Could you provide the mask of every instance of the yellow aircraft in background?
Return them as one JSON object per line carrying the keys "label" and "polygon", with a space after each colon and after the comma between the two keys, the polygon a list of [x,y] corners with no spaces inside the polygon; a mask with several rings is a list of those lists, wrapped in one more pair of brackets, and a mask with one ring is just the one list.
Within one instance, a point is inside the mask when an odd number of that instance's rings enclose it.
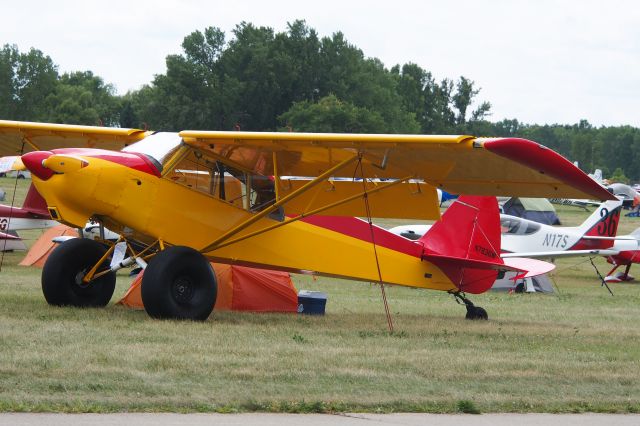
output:
{"label": "yellow aircraft in background", "polygon": [[78,239],[63,243],[53,252],[43,270],[42,285],[46,300],[52,305],[105,306],[113,295],[116,269],[136,263],[146,268],[142,284],[142,296],[146,311],[153,317],[204,320],[210,315],[216,298],[216,280],[207,260],[446,291],[467,304],[467,318],[486,318],[486,312],[469,301],[464,293],[480,293],[489,289],[500,270],[539,271],[540,265],[524,263],[505,265],[500,258],[500,231],[495,197],[463,197],[423,239],[414,243],[352,216],[438,220],[440,216],[436,187],[458,194],[611,199],[612,195],[556,152],[528,140],[509,138],[477,138],[470,136],[383,135],[185,131],[178,133],[53,124],[0,121],[0,155],[22,155],[22,161],[32,174],[33,183],[45,200],[52,219],[81,228],[90,218],[121,234],[121,243],[108,246],[100,242]]}

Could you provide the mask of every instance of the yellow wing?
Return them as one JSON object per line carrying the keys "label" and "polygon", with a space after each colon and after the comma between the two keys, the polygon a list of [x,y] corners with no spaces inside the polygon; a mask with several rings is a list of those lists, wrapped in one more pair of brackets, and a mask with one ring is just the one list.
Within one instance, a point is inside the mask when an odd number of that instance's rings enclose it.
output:
{"label": "yellow wing", "polygon": [[24,122],[0,120],[0,156],[10,156],[38,150],[50,150],[60,148],[96,148],[112,150],[120,150],[126,146],[144,138],[148,133],[142,130],[103,127]]}
{"label": "yellow wing", "polygon": [[[257,174],[284,176],[317,176],[337,163],[355,155],[362,159],[349,167],[343,168],[337,176],[347,178],[360,177],[384,179],[400,179],[408,176],[455,194],[494,195],[540,197],[611,199],[612,195],[563,157],[551,150],[531,141],[514,138],[483,139],[466,136],[332,134],[183,131],[178,133],[188,145],[204,150]],[[352,182],[354,186],[362,183]]]}
{"label": "yellow wing", "polygon": [[[179,134],[187,145],[207,152],[212,156],[252,173],[265,176],[276,176],[279,199],[296,192],[286,207],[287,214],[305,213],[340,200],[354,199],[322,213],[361,216],[365,214],[361,200],[354,198],[366,188],[367,192],[373,191],[370,200],[374,207],[373,215],[383,217],[438,218],[436,187],[458,194],[611,199],[610,194],[560,155],[533,142],[515,138],[481,139],[468,136],[332,134],[252,132],[183,131]],[[60,148],[96,148],[118,150],[152,134],[143,130],[9,121],[0,121],[0,156],[17,155],[35,150],[50,150]],[[305,181],[323,174],[343,161],[349,163],[332,174],[326,183],[308,191],[298,191]],[[400,178],[404,183],[387,188],[387,183]],[[353,178],[366,178],[364,182]]]}

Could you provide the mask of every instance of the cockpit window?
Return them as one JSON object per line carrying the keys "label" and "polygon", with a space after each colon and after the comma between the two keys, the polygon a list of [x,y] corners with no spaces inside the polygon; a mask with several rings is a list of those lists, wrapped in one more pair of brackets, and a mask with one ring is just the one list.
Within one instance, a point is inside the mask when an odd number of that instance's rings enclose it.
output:
{"label": "cockpit window", "polygon": [[501,223],[501,234],[525,235],[530,234],[537,232],[541,228],[540,224],[522,219],[517,217],[509,216],[505,215],[501,215],[500,221]]}
{"label": "cockpit window", "polygon": [[[189,149],[183,157],[166,171],[163,178],[225,201],[238,207],[254,212],[260,211],[275,203],[275,182],[269,177],[245,172],[222,162],[205,151],[201,151],[197,149]],[[269,217],[278,220],[284,220],[283,212],[279,210]]]}
{"label": "cockpit window", "polygon": [[163,132],[159,132],[147,137],[140,141],[123,149],[122,151],[127,152],[141,153],[153,159],[163,166],[167,160],[171,158],[172,156],[181,145],[182,140],[177,133]]}

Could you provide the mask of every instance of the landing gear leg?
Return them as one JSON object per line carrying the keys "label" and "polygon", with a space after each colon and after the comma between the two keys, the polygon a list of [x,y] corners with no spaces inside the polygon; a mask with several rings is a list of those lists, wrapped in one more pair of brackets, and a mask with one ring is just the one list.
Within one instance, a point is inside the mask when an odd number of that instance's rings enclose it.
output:
{"label": "landing gear leg", "polygon": [[615,266],[610,270],[606,276],[605,281],[608,278],[613,276],[613,274],[620,265],[616,264],[614,264]]}
{"label": "landing gear leg", "polygon": [[628,276],[632,264],[630,262],[626,267],[623,275],[622,278],[625,281],[629,281],[633,279],[634,278],[630,278],[629,275]]}
{"label": "landing gear leg", "polygon": [[471,320],[488,320],[488,315],[485,309],[481,307],[474,305],[465,295],[460,292],[456,292],[451,294],[453,294],[455,298],[457,303],[466,305],[467,312],[465,318]]}

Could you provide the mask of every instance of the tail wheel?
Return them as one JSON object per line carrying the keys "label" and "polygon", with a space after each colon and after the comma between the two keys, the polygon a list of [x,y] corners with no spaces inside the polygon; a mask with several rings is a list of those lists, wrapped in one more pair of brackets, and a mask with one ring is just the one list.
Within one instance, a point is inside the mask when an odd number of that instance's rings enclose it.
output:
{"label": "tail wheel", "polygon": [[107,250],[104,245],[90,239],[75,238],[60,244],[49,256],[43,268],[41,281],[43,293],[46,300],[50,305],[63,306],[90,307],[103,307],[108,304],[114,292],[116,279],[115,273],[111,272],[92,280],[88,283],[84,283],[83,279],[87,272],[103,257]]}
{"label": "tail wheel", "polygon": [[467,312],[465,317],[466,319],[475,320],[488,320],[488,314],[484,308],[477,306],[467,306]]}
{"label": "tail wheel", "polygon": [[142,278],[141,295],[146,312],[154,318],[169,319],[206,320],[212,311],[217,297],[217,284],[215,276],[210,264],[202,254],[192,248],[180,246],[167,248],[155,255],[149,263]]}

